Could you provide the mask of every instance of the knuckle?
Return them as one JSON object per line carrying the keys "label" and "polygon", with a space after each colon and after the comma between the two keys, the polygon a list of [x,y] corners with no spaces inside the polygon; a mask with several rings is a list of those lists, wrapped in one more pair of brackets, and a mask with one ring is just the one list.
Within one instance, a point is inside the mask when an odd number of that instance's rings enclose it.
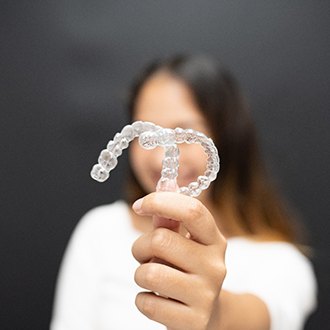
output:
{"label": "knuckle", "polygon": [[157,228],[153,233],[152,237],[151,238],[151,247],[152,253],[156,256],[161,256],[163,251],[167,249],[171,244],[171,236],[168,230],[164,228]]}
{"label": "knuckle", "polygon": [[207,276],[210,282],[210,287],[214,289],[215,290],[220,289],[223,282],[226,276],[227,272],[226,266],[222,257],[215,257],[211,259],[210,259],[206,267],[207,272]]}
{"label": "knuckle", "polygon": [[138,294],[136,298],[136,305],[141,312],[146,316],[151,319],[154,319],[157,311],[156,305],[154,301],[149,295],[143,294]]}
{"label": "knuckle", "polygon": [[152,290],[157,287],[162,280],[161,281],[162,275],[160,271],[159,272],[158,264],[148,263],[149,264],[144,264],[138,267],[135,272],[134,276],[134,280],[136,284],[143,288],[150,290]]}
{"label": "knuckle", "polygon": [[193,198],[189,204],[188,203],[187,209],[187,213],[189,218],[192,219],[196,219],[200,218],[203,214],[204,208],[203,210],[203,205],[198,200],[194,199]]}
{"label": "knuckle", "polygon": [[208,259],[210,263],[209,265],[212,273],[217,274],[221,277],[224,278],[226,275],[227,271],[225,261],[225,251],[227,243],[224,239],[223,244],[219,249],[218,245],[213,246],[212,249],[213,258]]}
{"label": "knuckle", "polygon": [[227,269],[222,259],[219,260],[214,262],[212,266],[212,273],[213,273],[215,278],[222,283],[222,282],[225,277],[227,273]]}
{"label": "knuckle", "polygon": [[144,275],[144,281],[146,288],[150,288],[151,289],[157,287],[160,282],[161,284],[161,273],[159,270],[158,264],[155,264],[151,263],[147,265],[147,267],[146,271]]}
{"label": "knuckle", "polygon": [[143,280],[144,274],[143,276],[144,270],[143,272],[144,267],[143,269],[144,265],[140,266],[135,270],[134,276],[134,280],[136,284],[142,287],[143,285]]}
{"label": "knuckle", "polygon": [[149,194],[145,196],[144,195],[143,202],[143,208],[148,211],[148,212],[153,210],[156,198],[157,197],[155,193],[153,192]]}
{"label": "knuckle", "polygon": [[228,244],[226,239],[221,233],[220,242],[220,253],[221,251],[222,258],[224,258],[226,253]]}
{"label": "knuckle", "polygon": [[156,192],[153,192],[146,196],[146,200],[150,209],[152,210],[156,209],[161,205],[162,205],[161,195],[160,194]]}
{"label": "knuckle", "polygon": [[136,260],[138,260],[138,256],[139,256],[138,252],[138,248],[137,243],[138,245],[137,241],[135,241],[132,246],[131,248],[131,252],[133,256]]}
{"label": "knuckle", "polygon": [[209,288],[204,290],[204,301],[203,305],[209,310],[214,302],[218,295],[218,288],[213,287],[209,287]]}
{"label": "knuckle", "polygon": [[211,269],[216,273],[223,274],[226,270],[226,266],[224,261],[222,257],[220,256],[216,257],[211,260]]}
{"label": "knuckle", "polygon": [[221,277],[224,279],[226,277],[227,273],[227,268],[224,263],[223,265],[222,263],[222,267],[220,269]]}
{"label": "knuckle", "polygon": [[134,275],[134,280],[136,284],[140,285],[140,267],[138,267],[135,272]]}
{"label": "knuckle", "polygon": [[222,241],[222,245],[224,253],[227,249],[228,244],[226,238],[225,237],[221,235]]}

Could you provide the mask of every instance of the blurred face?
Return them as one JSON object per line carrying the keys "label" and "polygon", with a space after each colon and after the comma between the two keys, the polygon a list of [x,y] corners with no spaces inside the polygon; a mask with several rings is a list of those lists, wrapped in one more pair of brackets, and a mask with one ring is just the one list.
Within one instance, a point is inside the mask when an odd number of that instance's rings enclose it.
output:
{"label": "blurred face", "polygon": [[[149,121],[166,128],[171,128],[180,127],[185,129],[190,128],[200,131],[210,137],[210,132],[203,116],[194,100],[188,87],[181,81],[165,73],[158,73],[147,81],[142,88],[137,99],[135,111],[133,117],[134,121]],[[131,166],[139,182],[147,192],[155,191],[156,185],[160,177],[164,153],[164,149],[160,147],[153,150],[146,150],[139,146],[138,141],[135,139],[132,144],[130,151]],[[179,164],[179,174],[177,180],[179,186],[187,185],[191,182],[196,180],[198,176],[204,173],[206,166],[206,156],[201,146],[196,144],[179,144],[180,153]]]}

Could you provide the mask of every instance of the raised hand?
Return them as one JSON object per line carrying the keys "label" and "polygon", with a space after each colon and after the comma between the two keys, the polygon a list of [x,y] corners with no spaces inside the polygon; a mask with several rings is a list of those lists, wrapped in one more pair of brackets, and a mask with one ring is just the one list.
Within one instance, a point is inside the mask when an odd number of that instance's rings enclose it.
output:
{"label": "raised hand", "polygon": [[[181,225],[180,233],[164,228],[156,228],[152,231],[139,237],[134,244],[132,250],[133,256],[142,264],[136,269],[135,280],[138,285],[149,291],[139,293],[136,298],[136,305],[141,312],[151,319],[161,323],[171,329],[210,329],[220,310],[219,301],[219,295],[226,272],[224,260],[226,242],[219,230],[211,214],[203,204],[196,199],[176,193],[168,192],[150,193],[134,204],[133,209],[137,214],[161,217],[178,221]],[[163,260],[163,263],[154,262],[154,260]]]}

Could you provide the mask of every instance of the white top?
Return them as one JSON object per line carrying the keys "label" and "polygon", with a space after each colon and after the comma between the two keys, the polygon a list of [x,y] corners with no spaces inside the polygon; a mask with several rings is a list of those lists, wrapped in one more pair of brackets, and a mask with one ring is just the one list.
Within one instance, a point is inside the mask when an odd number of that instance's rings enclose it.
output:
{"label": "white top", "polygon": [[[113,204],[98,207],[88,212],[79,223],[72,236],[65,254],[58,279],[51,330],[125,330],[134,329],[149,330],[164,329],[164,326],[148,319],[135,306],[135,296],[141,289],[134,283],[134,272],[138,265],[131,253],[131,246],[140,233],[132,227],[127,204],[121,200]],[[242,238],[230,238],[228,242],[226,257],[227,275],[222,287],[229,291],[239,293],[253,293],[265,302],[271,315],[272,330],[301,330],[307,317],[316,307],[316,283],[311,264],[292,244],[280,242],[257,242]]]}

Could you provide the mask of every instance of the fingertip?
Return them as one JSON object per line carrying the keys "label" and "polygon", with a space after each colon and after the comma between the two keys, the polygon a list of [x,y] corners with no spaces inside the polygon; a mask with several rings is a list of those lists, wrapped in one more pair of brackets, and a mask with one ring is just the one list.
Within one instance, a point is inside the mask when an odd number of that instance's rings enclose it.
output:
{"label": "fingertip", "polygon": [[144,198],[141,198],[137,200],[133,203],[132,208],[137,214],[142,213],[142,206]]}

